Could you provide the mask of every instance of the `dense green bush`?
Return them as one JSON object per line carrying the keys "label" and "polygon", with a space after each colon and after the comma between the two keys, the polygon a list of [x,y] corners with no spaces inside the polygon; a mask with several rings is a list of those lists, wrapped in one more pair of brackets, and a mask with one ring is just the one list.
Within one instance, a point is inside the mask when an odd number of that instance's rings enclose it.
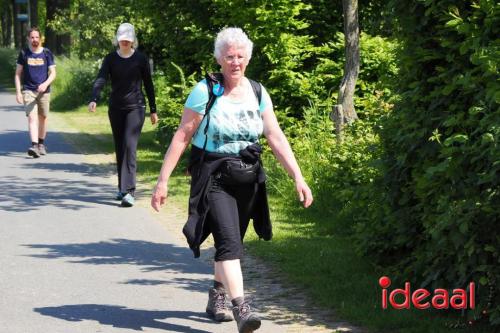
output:
{"label": "dense green bush", "polygon": [[[353,220],[367,218],[358,212],[376,211],[379,193],[379,189],[374,189],[373,182],[381,176],[378,163],[381,153],[379,139],[375,131],[380,125],[380,118],[389,113],[391,109],[390,101],[392,97],[391,89],[397,70],[394,49],[398,46],[395,42],[379,37],[373,37],[363,34],[361,38],[362,70],[359,77],[357,95],[355,102],[360,120],[347,128],[344,134],[345,139],[342,144],[337,144],[332,123],[328,116],[334,102],[332,98],[322,101],[313,101],[302,110],[303,120],[287,116],[283,110],[276,110],[280,123],[290,142],[305,176],[309,181],[315,197],[315,202],[311,210],[312,215],[317,211],[331,217],[331,223],[324,231],[339,234],[352,234]],[[293,185],[274,159],[268,153],[265,163],[269,178],[269,188],[272,193],[287,196],[295,196]],[[325,74],[335,68],[338,72],[341,65],[331,61],[324,61],[323,65],[330,70],[323,69],[324,75],[315,75],[317,83],[331,78]],[[332,44],[331,48],[340,51],[343,37],[339,35],[336,44]]]}
{"label": "dense green bush", "polygon": [[16,60],[18,55],[18,51],[12,49],[0,48],[0,61],[3,65],[0,68],[0,85],[4,87],[1,88],[8,88],[13,86],[15,73],[16,64]]}
{"label": "dense green bush", "polygon": [[186,98],[189,92],[197,82],[194,78],[194,73],[187,78],[182,69],[173,62],[169,71],[157,71],[154,77],[158,114],[160,119],[156,136],[162,146],[167,146],[179,124],[183,110],[183,106]]}
{"label": "dense green bush", "polygon": [[500,191],[499,187],[500,159],[499,137],[500,131],[500,85],[498,80],[500,9],[496,1],[461,2],[446,0],[420,0],[410,5],[393,2],[401,28],[402,51],[400,55],[401,71],[399,78],[401,97],[381,131],[381,136],[384,148],[384,177],[378,184],[386,204],[358,225],[361,235],[361,249],[401,280],[411,280],[427,288],[446,287],[450,288],[463,287],[472,280],[477,283],[477,310],[468,314],[470,319],[477,318],[484,309],[492,325],[500,325],[500,238],[498,226],[500,219]]}
{"label": "dense green bush", "polygon": [[[280,117],[280,121],[291,144],[303,172],[313,192],[315,199],[314,204],[309,211],[313,215],[319,212],[325,216],[329,216],[331,223],[325,227],[325,233],[348,235],[352,234],[352,223],[355,212],[359,209],[367,210],[369,195],[370,185],[379,175],[378,166],[372,162],[380,155],[378,138],[374,133],[371,125],[361,120],[346,129],[343,143],[337,146],[332,124],[328,117],[332,105],[313,105],[305,109],[303,120],[293,122],[293,118]],[[268,186],[271,193],[283,196],[290,200],[296,196],[293,184],[284,171],[270,154],[266,154],[265,165],[268,176]]]}
{"label": "dense green bush", "polygon": [[[97,74],[100,65],[100,61],[83,61],[77,58],[60,57],[56,59],[57,79],[52,83],[53,95],[53,105],[56,109],[65,110],[72,109],[81,105],[88,103],[91,97],[92,86]],[[98,104],[106,103],[110,87],[107,86],[101,95],[102,98]]]}

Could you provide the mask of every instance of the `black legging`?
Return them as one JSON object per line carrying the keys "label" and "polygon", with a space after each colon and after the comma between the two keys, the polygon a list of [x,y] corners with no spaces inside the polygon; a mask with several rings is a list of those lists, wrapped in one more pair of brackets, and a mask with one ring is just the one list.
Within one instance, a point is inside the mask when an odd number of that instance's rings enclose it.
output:
{"label": "black legging", "polygon": [[136,151],[139,138],[145,119],[145,106],[140,106],[134,109],[116,108],[110,108],[108,114],[111,124],[114,141],[117,164],[118,184],[119,191],[123,193],[129,193],[134,194],[136,186]]}

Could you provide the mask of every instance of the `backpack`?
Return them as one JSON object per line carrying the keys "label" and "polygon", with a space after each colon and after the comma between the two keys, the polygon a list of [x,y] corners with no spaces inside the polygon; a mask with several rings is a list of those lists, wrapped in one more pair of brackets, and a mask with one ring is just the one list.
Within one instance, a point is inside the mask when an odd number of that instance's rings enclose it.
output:
{"label": "backpack", "polygon": [[[208,131],[210,120],[210,116],[209,114],[210,110],[214,104],[217,97],[222,95],[223,91],[223,77],[222,73],[206,73],[205,77],[208,89],[209,98],[206,107],[205,111],[204,118],[207,117],[207,121],[204,130],[205,140],[203,148],[203,151],[205,151],[207,143],[208,137]],[[251,79],[248,79],[251,85],[259,105],[260,105],[262,96],[262,88],[260,83]]]}

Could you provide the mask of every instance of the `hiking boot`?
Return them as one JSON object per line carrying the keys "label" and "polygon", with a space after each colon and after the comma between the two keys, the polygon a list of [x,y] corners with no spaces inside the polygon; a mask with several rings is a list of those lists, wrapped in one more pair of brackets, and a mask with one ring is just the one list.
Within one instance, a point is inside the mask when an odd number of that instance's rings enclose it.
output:
{"label": "hiking boot", "polygon": [[217,289],[212,287],[209,291],[209,296],[208,303],[206,309],[207,314],[211,317],[216,321],[220,322],[227,321],[232,321],[233,319],[230,311],[226,304],[226,295],[224,290]]}
{"label": "hiking boot", "polygon": [[38,150],[40,155],[46,155],[47,153],[47,152],[46,148],[44,144],[38,144]]}
{"label": "hiking boot", "polygon": [[28,155],[34,157],[32,158],[36,158],[40,157],[40,154],[37,146],[34,145],[32,146],[28,149]]}
{"label": "hiking boot", "polygon": [[122,199],[121,204],[121,206],[126,207],[131,207],[133,206],[135,202],[135,198],[134,197],[131,193],[127,193]]}
{"label": "hiking boot", "polygon": [[252,313],[248,302],[244,301],[239,305],[233,307],[232,311],[235,319],[237,323],[238,331],[240,333],[250,333],[260,328],[261,324],[261,320],[256,314]]}

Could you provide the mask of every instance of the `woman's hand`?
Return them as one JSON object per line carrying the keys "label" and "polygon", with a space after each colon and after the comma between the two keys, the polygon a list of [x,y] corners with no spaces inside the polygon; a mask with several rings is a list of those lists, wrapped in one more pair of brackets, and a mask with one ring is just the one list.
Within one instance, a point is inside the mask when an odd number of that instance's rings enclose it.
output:
{"label": "woman's hand", "polygon": [[88,111],[91,112],[95,112],[96,110],[96,102],[90,102],[88,105]]}
{"label": "woman's hand", "polygon": [[157,114],[156,112],[154,113],[150,113],[150,116],[151,124],[154,125],[158,122],[159,119]]}
{"label": "woman's hand", "polygon": [[302,202],[304,208],[307,208],[312,204],[313,200],[313,196],[311,191],[309,187],[303,178],[299,179],[295,181],[296,190],[298,194],[300,202]]}
{"label": "woman's hand", "polygon": [[151,200],[151,204],[152,208],[158,212],[159,212],[160,209],[162,205],[164,205],[167,199],[168,193],[168,186],[167,184],[163,184],[157,183],[157,184],[154,189]]}

